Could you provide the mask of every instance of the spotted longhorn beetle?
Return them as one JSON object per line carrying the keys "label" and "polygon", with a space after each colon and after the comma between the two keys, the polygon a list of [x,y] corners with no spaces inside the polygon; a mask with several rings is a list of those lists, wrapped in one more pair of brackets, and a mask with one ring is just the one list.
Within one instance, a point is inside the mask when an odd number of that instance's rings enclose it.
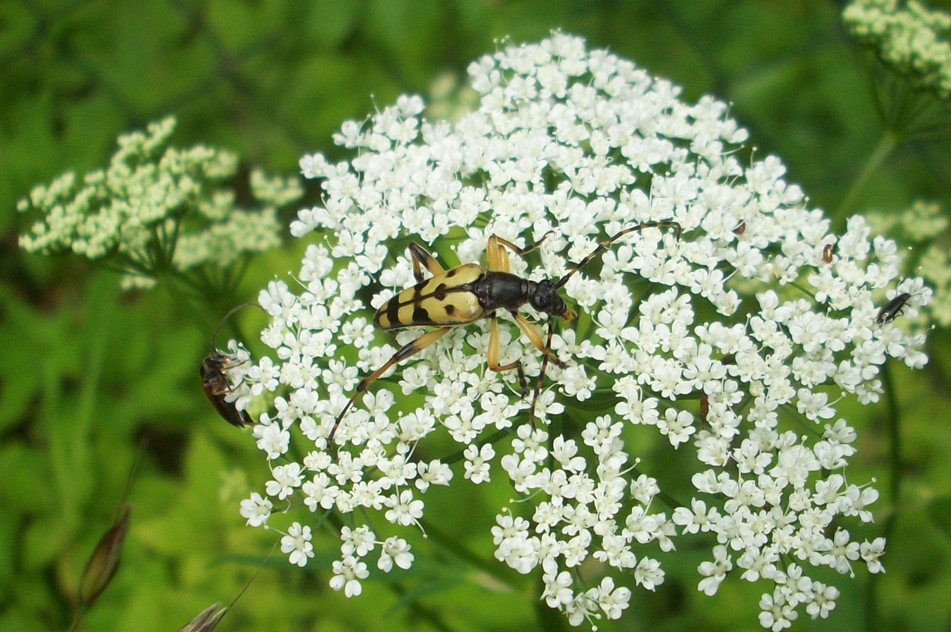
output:
{"label": "spotted longhorn beetle", "polygon": [[[417,326],[438,327],[403,346],[382,366],[362,379],[336,419],[326,442],[329,446],[342,420],[358,396],[391,367],[430,346],[454,327],[470,324],[482,318],[491,319],[487,355],[487,366],[497,372],[516,370],[523,395],[527,395],[526,382],[521,360],[502,365],[499,360],[499,332],[496,311],[508,310],[521,331],[543,355],[542,367],[535,386],[529,420],[534,424],[535,409],[548,361],[560,367],[567,365],[551,352],[554,318],[570,321],[575,316],[558,292],[576,272],[624,235],[650,228],[674,227],[679,240],[682,229],[676,221],[652,221],[622,230],[603,242],[559,280],[544,279],[536,282],[510,272],[508,250],[520,256],[536,250],[551,233],[535,243],[521,248],[497,235],[489,236],[487,248],[488,270],[477,263],[465,263],[447,271],[418,243],[411,243],[409,249],[417,284],[401,291],[379,308],[373,321],[376,328],[388,330]],[[537,311],[548,315],[548,334],[546,342],[532,323],[517,312],[527,302]],[[432,276],[424,279],[423,266]]]}

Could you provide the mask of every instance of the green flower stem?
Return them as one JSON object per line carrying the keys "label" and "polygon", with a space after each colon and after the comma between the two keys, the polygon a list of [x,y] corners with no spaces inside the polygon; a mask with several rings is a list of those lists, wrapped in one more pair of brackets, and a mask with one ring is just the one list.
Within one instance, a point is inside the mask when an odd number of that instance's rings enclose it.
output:
{"label": "green flower stem", "polygon": [[[548,632],[561,632],[567,629],[565,624],[567,619],[555,609],[548,606],[544,599],[540,598],[534,600],[534,610],[536,619],[538,623],[538,629]],[[536,585],[535,594],[542,595],[545,588],[545,586],[540,573],[535,573],[536,577]]]}
{"label": "green flower stem", "polygon": [[510,575],[505,572],[503,567],[493,560],[484,559],[461,544],[455,534],[448,534],[442,531],[431,521],[420,520],[419,524],[427,535],[427,539],[452,555],[496,580],[502,585],[514,589]]}
{"label": "green flower stem", "polygon": [[853,211],[860,197],[865,191],[872,177],[899,143],[898,135],[887,129],[875,149],[869,156],[852,185],[843,198],[839,206],[837,217],[844,217]]}
{"label": "green flower stem", "polygon": [[[883,523],[882,534],[886,541],[890,540],[897,522],[902,486],[900,412],[889,362],[882,367],[882,377],[888,410],[886,422],[890,446],[889,463],[890,473],[889,489],[891,497],[891,507]],[[865,629],[871,631],[885,629],[882,624],[883,618],[877,608],[879,601],[877,594],[882,572],[870,576],[867,585],[865,604]]]}
{"label": "green flower stem", "polygon": [[[890,365],[886,363],[883,367],[882,375],[889,415],[887,420],[890,444],[890,490],[893,506],[897,506],[900,500],[902,482],[901,449],[900,414],[892,373],[890,369]],[[891,515],[896,515],[893,511]]]}
{"label": "green flower stem", "polygon": [[[191,287],[188,279],[183,278],[181,274],[172,271],[165,274],[157,273],[155,277],[157,285],[163,289],[171,299],[173,304],[183,313],[187,314],[188,318],[202,331],[212,332],[216,326],[216,322],[211,314],[205,313],[196,306],[194,301],[189,299],[189,294],[187,290],[182,288],[182,284]],[[213,309],[217,302],[201,303]]]}

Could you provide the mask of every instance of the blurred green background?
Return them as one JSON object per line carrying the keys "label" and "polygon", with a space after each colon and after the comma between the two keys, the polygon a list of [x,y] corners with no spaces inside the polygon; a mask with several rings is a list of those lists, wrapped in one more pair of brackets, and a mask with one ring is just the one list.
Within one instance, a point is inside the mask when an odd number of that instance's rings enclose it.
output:
{"label": "blurred green background", "polygon": [[[340,158],[329,137],[346,118],[360,118],[404,92],[431,95],[436,82],[464,81],[467,63],[498,47],[498,39],[539,40],[555,28],[585,36],[590,47],[605,47],[680,85],[688,102],[708,93],[732,103],[732,115],[750,129],[757,157],[776,152],[811,198],[841,230],[848,213],[870,208],[897,212],[919,198],[948,205],[951,159],[946,125],[900,144],[848,209],[842,200],[884,133],[867,55],[852,45],[841,27],[839,3],[814,1],[602,1],[368,0],[364,1],[164,0],[74,2],[4,0],[0,2],[0,459],[0,631],[67,629],[85,559],[112,521],[137,452],[140,461],[131,493],[132,520],[119,573],[84,621],[88,630],[174,630],[216,600],[230,601],[259,565],[276,536],[243,526],[237,503],[266,480],[267,470],[252,441],[217,417],[199,387],[197,368],[212,333],[187,321],[163,292],[120,294],[117,276],[70,257],[42,258],[18,250],[16,200],[69,168],[82,172],[105,164],[118,134],[173,113],[180,121],[174,144],[207,143],[239,151],[245,162],[275,173],[295,173],[300,155],[318,150]],[[917,374],[892,365],[900,432],[901,497],[893,498],[895,441],[888,431],[889,405],[844,409],[860,432],[860,456],[847,474],[857,482],[875,477],[883,494],[869,539],[889,528],[886,574],[872,582],[859,566],[855,580],[835,579],[843,594],[831,620],[814,622],[803,614],[794,630],[951,630],[951,419],[948,332],[935,330],[929,343],[930,365]],[[538,587],[493,562],[482,570],[443,550],[420,555],[412,572],[364,584],[364,596],[349,600],[327,588],[329,562],[339,555],[332,541],[316,539],[317,557],[303,573],[278,554],[222,624],[220,630],[553,630],[568,626],[559,616],[536,613]],[[656,593],[635,591],[630,611],[609,630],[755,630],[759,587],[730,578],[712,600],[697,593],[695,568],[710,552],[685,549]],[[490,518],[512,493],[498,484],[462,499],[464,485],[428,501],[427,517],[434,527],[457,535],[471,551],[491,561]],[[269,279],[297,269],[302,243],[255,260],[242,286],[242,300],[252,300]],[[241,319],[257,323],[262,317],[248,309]]]}

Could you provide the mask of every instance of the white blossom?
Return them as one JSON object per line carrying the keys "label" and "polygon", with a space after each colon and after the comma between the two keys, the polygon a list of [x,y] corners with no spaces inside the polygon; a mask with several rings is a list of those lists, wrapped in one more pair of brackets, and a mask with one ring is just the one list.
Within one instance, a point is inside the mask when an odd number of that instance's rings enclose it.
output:
{"label": "white blossom", "polygon": [[294,522],[289,528],[287,534],[281,538],[281,551],[289,555],[289,562],[303,568],[306,565],[309,558],[314,558],[313,546],[311,542],[312,536],[310,526],[302,526],[299,522]]}
{"label": "white blossom", "polygon": [[238,208],[234,191],[226,187],[238,171],[238,158],[234,153],[201,145],[185,148],[170,146],[171,136],[177,124],[173,116],[149,124],[146,130],[121,135],[117,141],[118,147],[107,168],[95,170],[80,176],[68,171],[48,185],[38,186],[17,205],[18,212],[36,216],[30,228],[20,236],[20,246],[29,251],[47,255],[68,252],[121,269],[123,289],[151,288],[166,271],[160,265],[165,257],[176,272],[187,276],[195,271],[206,282],[209,269],[221,273],[247,255],[276,248],[281,242],[277,209],[297,201],[304,192],[295,178],[269,178],[257,169],[251,172],[249,185],[260,208],[252,210]]}

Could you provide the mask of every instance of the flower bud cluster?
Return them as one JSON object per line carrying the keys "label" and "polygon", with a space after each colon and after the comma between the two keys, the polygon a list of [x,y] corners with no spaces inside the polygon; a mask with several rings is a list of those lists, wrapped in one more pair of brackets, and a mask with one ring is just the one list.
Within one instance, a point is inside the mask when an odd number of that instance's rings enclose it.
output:
{"label": "flower bud cluster", "polygon": [[863,43],[873,48],[884,63],[892,67],[896,72],[909,77],[923,88],[934,92],[946,100],[951,94],[951,41],[947,38],[951,31],[951,14],[938,10],[934,10],[915,0],[904,2],[897,0],[853,0],[843,11],[843,19],[850,32]]}
{"label": "flower bud cluster", "polygon": [[28,251],[47,255],[68,252],[121,269],[125,288],[153,286],[158,275],[170,272],[185,273],[206,266],[215,270],[225,269],[243,256],[271,249],[281,244],[281,229],[276,210],[299,199],[303,190],[294,179],[270,178],[255,170],[250,178],[252,191],[261,208],[253,210],[239,209],[229,183],[237,173],[238,159],[234,153],[199,145],[184,150],[169,145],[176,121],[173,116],[149,125],[145,132],[137,131],[118,137],[118,149],[106,169],[95,170],[80,177],[69,171],[48,185],[35,187],[29,196],[18,203],[18,211],[38,216],[28,231],[21,235],[20,245]]}

